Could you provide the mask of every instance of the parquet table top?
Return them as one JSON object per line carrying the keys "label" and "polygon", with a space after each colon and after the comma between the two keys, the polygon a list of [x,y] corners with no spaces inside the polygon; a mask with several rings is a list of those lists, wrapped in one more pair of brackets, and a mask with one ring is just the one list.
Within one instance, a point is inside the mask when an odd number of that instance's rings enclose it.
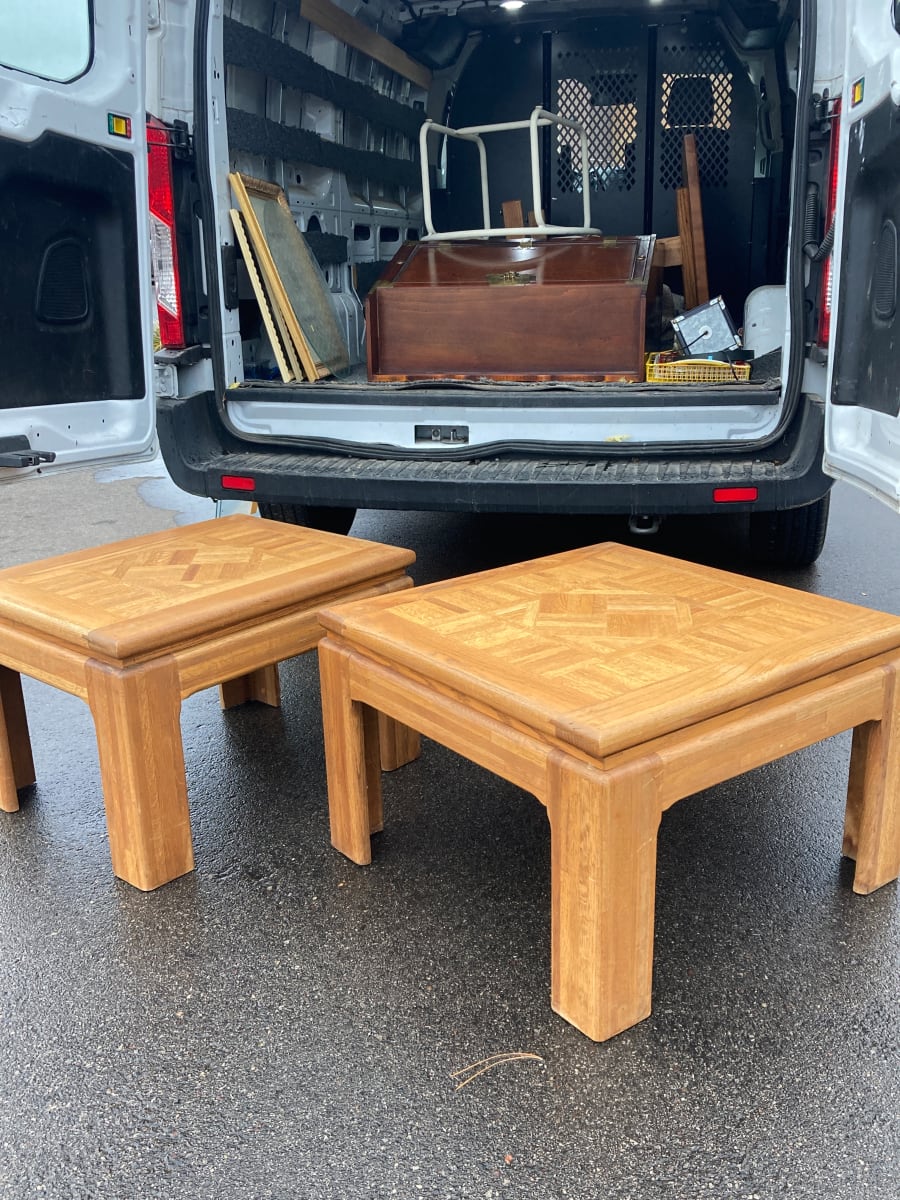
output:
{"label": "parquet table top", "polygon": [[324,627],[396,664],[472,698],[546,736],[600,758],[764,698],[900,646],[900,618],[610,542],[351,604],[319,614]]}
{"label": "parquet table top", "polygon": [[18,622],[71,644],[120,660],[149,653],[170,645],[176,628],[180,639],[212,635],[238,618],[248,622],[287,606],[314,602],[317,595],[332,598],[344,588],[403,570],[415,557],[411,551],[242,515],[238,515],[140,537],[0,571],[0,621]]}

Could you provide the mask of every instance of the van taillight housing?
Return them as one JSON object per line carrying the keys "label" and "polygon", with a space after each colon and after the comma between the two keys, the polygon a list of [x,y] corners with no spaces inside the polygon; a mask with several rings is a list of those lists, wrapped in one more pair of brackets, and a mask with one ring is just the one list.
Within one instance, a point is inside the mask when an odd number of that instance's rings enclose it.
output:
{"label": "van taillight housing", "polygon": [[171,139],[171,131],[155,118],[148,116],[147,127],[150,227],[151,249],[155,292],[157,301],[160,343],[164,348],[181,349],[186,345],[175,223],[175,207]]}
{"label": "van taillight housing", "polygon": [[[835,217],[838,180],[838,153],[840,126],[841,101],[839,96],[834,102],[831,114],[831,126],[827,184],[824,218],[824,228],[827,233],[832,227]],[[823,264],[819,304],[817,344],[824,349],[828,346],[830,338],[832,307],[833,263],[833,250],[827,256]]]}

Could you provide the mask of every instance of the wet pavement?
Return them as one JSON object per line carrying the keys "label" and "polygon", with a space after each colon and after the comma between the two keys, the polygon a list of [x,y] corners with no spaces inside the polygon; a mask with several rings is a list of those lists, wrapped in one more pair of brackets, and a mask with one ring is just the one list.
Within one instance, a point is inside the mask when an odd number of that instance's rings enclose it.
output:
{"label": "wet pavement", "polygon": [[[187,700],[182,719],[198,870],[154,893],[143,895],[110,875],[93,729],[86,705],[40,684],[25,682],[39,783],[21,793],[22,811],[0,817],[0,1197],[351,1200],[376,1197],[685,1198],[850,1197],[895,1200],[900,1192],[900,903],[896,884],[858,898],[839,850],[850,736],[840,736],[684,801],[665,814],[660,831],[653,1015],[607,1044],[597,1046],[551,1012],[549,1004],[549,831],[536,800],[428,741],[421,758],[385,781],[386,825],[370,868],[355,868],[329,847],[316,659],[306,656],[284,665],[282,710],[253,705],[222,713],[213,690]],[[1,489],[0,564],[9,564],[213,515],[210,502],[182,496],[153,465],[117,471],[84,471]],[[625,534],[624,523],[366,512],[357,517],[354,534],[414,548],[418,583]],[[900,614],[900,518],[848,488],[839,487],[825,554],[809,571],[764,574],[791,585]],[[738,527],[723,520],[670,522],[647,547],[749,573]],[[460,1087],[454,1072],[503,1051],[530,1055],[496,1065]]]}

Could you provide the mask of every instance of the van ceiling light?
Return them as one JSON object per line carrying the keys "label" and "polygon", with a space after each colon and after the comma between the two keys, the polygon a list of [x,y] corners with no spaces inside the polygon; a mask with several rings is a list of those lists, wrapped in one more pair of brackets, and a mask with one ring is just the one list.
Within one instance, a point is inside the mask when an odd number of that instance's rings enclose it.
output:
{"label": "van ceiling light", "polygon": [[512,11],[521,9],[525,4],[525,0],[501,0],[500,8]]}

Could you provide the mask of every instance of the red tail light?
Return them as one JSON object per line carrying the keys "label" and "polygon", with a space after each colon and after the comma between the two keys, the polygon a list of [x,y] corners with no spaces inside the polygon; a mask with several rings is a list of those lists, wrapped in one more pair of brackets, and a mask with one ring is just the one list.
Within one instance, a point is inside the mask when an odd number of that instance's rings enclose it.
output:
{"label": "red tail light", "polygon": [[147,116],[147,127],[150,225],[152,259],[161,345],[167,348],[182,348],[186,345],[176,239],[172,155],[168,128],[155,118]]}
{"label": "red tail light", "polygon": [[[824,218],[824,228],[826,232],[831,228],[835,216],[838,178],[838,150],[840,127],[841,100],[837,97],[832,110],[827,189]],[[819,308],[818,331],[817,340],[820,347],[828,347],[830,336],[832,305],[833,253],[829,253],[823,264]]]}

